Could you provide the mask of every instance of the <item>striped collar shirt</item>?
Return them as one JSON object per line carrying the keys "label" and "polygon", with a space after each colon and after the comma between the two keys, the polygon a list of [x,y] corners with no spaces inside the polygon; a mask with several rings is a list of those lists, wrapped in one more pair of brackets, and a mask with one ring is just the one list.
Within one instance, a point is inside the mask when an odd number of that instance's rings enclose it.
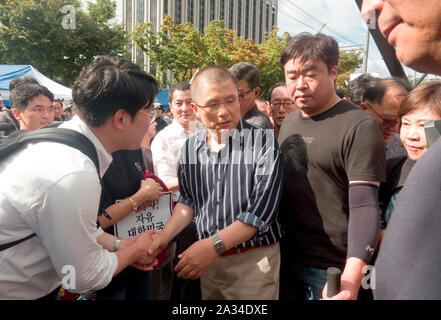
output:
{"label": "striped collar shirt", "polygon": [[278,217],[278,207],[281,194],[282,178],[283,173],[281,159],[280,150],[273,130],[268,130],[252,125],[241,118],[236,129],[231,131],[225,142],[225,146],[218,152],[211,151],[207,143],[207,130],[201,131],[187,140],[182,148],[178,166],[179,189],[181,194],[178,201],[193,208],[195,212],[195,217],[199,239],[204,239],[231,225],[234,221],[239,220],[258,229],[257,235],[236,247],[243,248],[275,244],[281,237],[282,233]]}

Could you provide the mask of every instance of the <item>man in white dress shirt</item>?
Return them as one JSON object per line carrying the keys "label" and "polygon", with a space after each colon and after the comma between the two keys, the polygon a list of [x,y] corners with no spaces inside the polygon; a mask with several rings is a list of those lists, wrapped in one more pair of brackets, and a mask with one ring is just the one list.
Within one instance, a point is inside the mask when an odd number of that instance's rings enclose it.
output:
{"label": "man in white dress shirt", "polygon": [[169,189],[173,191],[173,201],[177,201],[179,194],[178,189],[177,166],[181,147],[191,134],[195,133],[196,129],[196,117],[191,106],[192,99],[191,98],[190,84],[186,82],[182,82],[175,85],[169,92],[170,109],[174,118],[172,124],[165,128],[155,136],[151,147],[155,173],[166,185]]}
{"label": "man in white dress shirt", "polygon": [[158,86],[155,80],[133,63],[114,57],[100,57],[81,72],[73,88],[73,100],[80,114],[70,121],[63,123],[60,127],[72,129],[85,135],[96,148],[99,161],[99,174],[91,159],[78,150],[63,144],[51,142],[41,142],[29,145],[13,154],[0,163],[0,244],[7,244],[34,234],[31,238],[0,252],[0,299],[36,299],[56,296],[60,283],[71,292],[78,293],[97,290],[105,287],[116,273],[131,265],[147,271],[153,259],[147,252],[151,242],[151,233],[145,233],[135,238],[120,241],[115,237],[105,233],[96,225],[101,191],[100,176],[102,177],[112,161],[111,153],[120,149],[138,149],[152,119],[153,100],[158,91]]}

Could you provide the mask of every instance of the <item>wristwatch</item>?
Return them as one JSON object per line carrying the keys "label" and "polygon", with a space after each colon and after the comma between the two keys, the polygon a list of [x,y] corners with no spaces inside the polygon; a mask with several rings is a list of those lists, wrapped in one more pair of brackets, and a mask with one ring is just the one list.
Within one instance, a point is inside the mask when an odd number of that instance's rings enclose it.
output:
{"label": "wristwatch", "polygon": [[221,255],[226,251],[225,246],[223,242],[220,238],[217,233],[210,238],[212,239],[216,252],[220,255]]}
{"label": "wristwatch", "polygon": [[114,247],[114,251],[113,249],[114,253],[116,251],[118,251],[120,244],[121,240],[120,239],[116,239]]}

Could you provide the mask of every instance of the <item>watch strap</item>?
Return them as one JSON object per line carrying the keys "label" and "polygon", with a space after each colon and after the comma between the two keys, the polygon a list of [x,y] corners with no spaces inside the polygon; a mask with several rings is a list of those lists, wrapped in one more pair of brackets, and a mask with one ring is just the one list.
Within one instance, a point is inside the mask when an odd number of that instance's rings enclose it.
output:
{"label": "watch strap", "polygon": [[223,242],[220,238],[218,234],[217,233],[211,237],[216,251],[219,255],[221,255],[226,251],[225,246]]}
{"label": "watch strap", "polygon": [[120,244],[121,240],[120,239],[116,239],[114,247],[114,251],[118,251]]}

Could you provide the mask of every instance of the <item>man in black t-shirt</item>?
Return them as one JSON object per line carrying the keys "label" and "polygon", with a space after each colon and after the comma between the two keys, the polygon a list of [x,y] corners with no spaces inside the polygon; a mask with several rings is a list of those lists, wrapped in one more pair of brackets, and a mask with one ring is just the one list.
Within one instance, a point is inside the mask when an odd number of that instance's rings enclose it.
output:
{"label": "man in black t-shirt", "polygon": [[156,116],[155,121],[157,125],[156,128],[156,134],[160,133],[159,132],[170,124],[163,116],[164,111],[164,107],[162,105],[158,105],[160,106],[155,107],[156,112]]}
{"label": "man in black t-shirt", "polygon": [[356,299],[363,277],[362,268],[369,263],[376,246],[376,240],[379,229],[378,187],[385,174],[385,149],[381,134],[375,121],[358,107],[339,98],[334,90],[339,54],[337,41],[325,35],[300,34],[290,41],[282,54],[281,61],[288,88],[299,109],[287,116],[280,129],[279,140],[284,163],[284,183],[279,215],[286,233],[281,245],[282,262],[281,269],[281,299],[315,299],[326,298],[326,269],[331,266],[342,268],[341,292],[332,298],[339,299]]}

